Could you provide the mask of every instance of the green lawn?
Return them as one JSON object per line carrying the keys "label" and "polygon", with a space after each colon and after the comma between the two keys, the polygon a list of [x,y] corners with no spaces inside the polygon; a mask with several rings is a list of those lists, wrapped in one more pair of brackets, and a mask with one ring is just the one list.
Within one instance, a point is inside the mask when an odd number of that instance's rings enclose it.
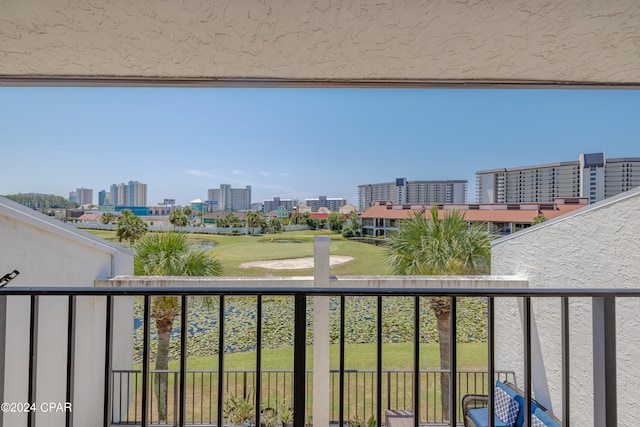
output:
{"label": "green lawn", "polygon": [[[346,255],[354,257],[352,261],[339,265],[331,267],[331,274],[338,276],[365,275],[386,275],[391,274],[385,263],[385,252],[384,248],[369,244],[345,240],[341,235],[327,231],[301,231],[249,236],[243,235],[236,236],[192,234],[194,241],[215,243],[215,247],[209,250],[222,261],[225,276],[313,276],[313,269],[279,270],[273,270],[261,268],[241,268],[240,264],[250,261],[272,260],[307,257],[313,257],[313,237],[319,235],[327,235],[331,237],[330,254],[335,255]],[[118,243],[114,231],[86,230],[91,233],[106,240]]]}
{"label": "green lawn", "polygon": [[[345,369],[367,370],[376,368],[376,344],[346,344],[345,349]],[[413,343],[383,344],[383,369],[413,369]],[[487,363],[487,348],[486,343],[458,343],[458,369],[486,369]],[[284,347],[262,351],[262,369],[271,370],[293,369],[293,347]],[[256,351],[226,354],[224,358],[225,369],[255,369],[256,363]],[[420,345],[420,363],[421,369],[439,369],[439,346],[435,343]],[[218,355],[202,357],[189,357],[187,361],[189,370],[206,370],[217,369],[218,363]],[[339,345],[330,345],[330,369],[339,369]],[[312,367],[313,355],[313,349],[307,348],[307,364]],[[179,369],[179,361],[171,361],[170,369]]]}
{"label": "green lawn", "polygon": [[[374,411],[376,399],[374,386],[376,373],[363,371],[376,371],[376,344],[355,344],[346,346],[345,409],[347,418],[356,414],[367,419]],[[383,375],[383,403],[392,408],[412,407],[413,379],[413,345],[409,343],[383,345],[383,371],[392,371]],[[189,357],[186,369],[197,372],[187,375],[186,399],[188,420],[213,420],[216,416],[218,375],[206,371],[217,370],[218,364],[217,356],[205,357]],[[273,408],[278,400],[285,399],[290,403],[292,399],[292,375],[267,373],[268,370],[293,370],[293,349],[288,347],[263,351],[263,361],[262,406]],[[224,384],[225,396],[242,394],[253,391],[256,351],[224,355],[225,370],[229,371]],[[422,373],[421,378],[421,418],[434,421],[441,420],[440,387],[440,373]],[[487,370],[486,344],[471,344],[459,343],[458,348],[458,370]],[[439,369],[438,344],[422,344],[420,348],[420,370],[435,370]],[[486,378],[479,375],[460,375],[459,398],[469,392],[481,392],[487,388]],[[174,402],[177,395],[177,374],[170,374],[169,379],[169,420],[174,419]],[[339,394],[337,378],[335,376],[331,388],[331,418],[337,419],[338,398]],[[338,345],[332,345],[330,349],[330,368],[336,370],[339,366]],[[139,403],[129,412],[130,419],[140,419],[135,409],[141,407]],[[170,362],[170,370],[179,370],[178,361]],[[311,367],[312,349],[307,350],[307,361]],[[307,410],[311,410],[312,395],[308,395]],[[309,375],[308,386],[312,386],[313,378]],[[236,374],[235,369],[249,372]],[[140,384],[138,386],[138,401],[141,394]],[[156,403],[155,394],[149,397]],[[157,416],[153,410],[152,402],[152,417]]]}

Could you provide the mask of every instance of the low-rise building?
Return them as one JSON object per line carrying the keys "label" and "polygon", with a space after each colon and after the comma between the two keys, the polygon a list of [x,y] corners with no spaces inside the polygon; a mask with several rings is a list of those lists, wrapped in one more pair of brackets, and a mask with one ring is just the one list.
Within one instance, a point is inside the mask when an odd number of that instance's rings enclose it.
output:
{"label": "low-rise building", "polygon": [[[554,202],[544,203],[514,203],[492,204],[438,204],[440,218],[446,216],[448,211],[457,210],[464,212],[466,221],[485,223],[490,232],[500,235],[506,235],[531,226],[537,216],[542,215],[547,219],[551,219],[584,207],[588,204],[588,198],[558,198]],[[400,221],[408,218],[416,211],[429,211],[433,205],[423,204],[396,204],[389,201],[377,201],[376,203],[360,215],[363,234],[380,237],[388,237],[390,233],[398,229]]]}

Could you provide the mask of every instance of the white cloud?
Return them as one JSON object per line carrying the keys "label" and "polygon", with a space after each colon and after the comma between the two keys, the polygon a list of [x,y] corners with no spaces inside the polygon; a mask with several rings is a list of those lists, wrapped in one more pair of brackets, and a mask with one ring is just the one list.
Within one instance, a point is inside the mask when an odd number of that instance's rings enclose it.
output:
{"label": "white cloud", "polygon": [[209,178],[213,176],[207,171],[200,170],[194,169],[189,169],[188,171],[187,169],[187,174],[199,177],[205,177]]}

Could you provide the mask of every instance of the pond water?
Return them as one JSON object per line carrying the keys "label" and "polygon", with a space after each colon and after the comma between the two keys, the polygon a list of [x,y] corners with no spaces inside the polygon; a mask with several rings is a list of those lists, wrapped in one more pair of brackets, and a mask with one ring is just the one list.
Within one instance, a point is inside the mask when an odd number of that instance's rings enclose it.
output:
{"label": "pond water", "polygon": [[205,250],[213,248],[216,246],[216,243],[211,241],[196,241],[195,243],[195,247],[196,245],[198,249],[203,249]]}

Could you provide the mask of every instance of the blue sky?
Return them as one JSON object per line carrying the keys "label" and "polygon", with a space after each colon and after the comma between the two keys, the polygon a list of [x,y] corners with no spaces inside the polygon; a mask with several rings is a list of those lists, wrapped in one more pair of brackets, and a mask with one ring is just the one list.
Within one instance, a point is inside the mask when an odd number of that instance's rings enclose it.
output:
{"label": "blue sky", "polygon": [[373,89],[127,88],[0,88],[0,142],[2,149],[0,193],[37,192],[66,196],[78,187],[93,188],[96,204],[98,192],[113,184],[135,180],[148,184],[148,203],[153,205],[167,198],[175,198],[179,204],[207,196],[207,190],[224,183],[238,189],[251,184],[254,202],[274,198],[343,197],[357,206],[357,185],[391,181],[402,176],[410,180],[468,179],[470,202],[475,200],[475,171],[487,169],[576,160],[581,152],[605,152],[608,157],[640,157],[640,91],[610,90]]}

